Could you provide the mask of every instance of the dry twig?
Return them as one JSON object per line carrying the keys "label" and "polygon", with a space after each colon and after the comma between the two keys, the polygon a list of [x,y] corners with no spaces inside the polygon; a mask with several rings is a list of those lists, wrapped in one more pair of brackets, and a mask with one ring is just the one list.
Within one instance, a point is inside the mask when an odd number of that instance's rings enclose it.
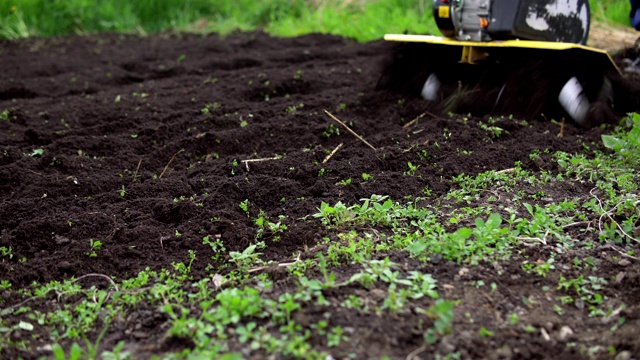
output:
{"label": "dry twig", "polygon": [[262,162],[281,159],[281,157],[271,157],[269,158],[250,159],[245,160],[241,160],[241,162],[244,162],[246,167],[246,170],[249,171],[249,168],[248,163],[251,162]]}
{"label": "dry twig", "polygon": [[119,229],[117,225],[117,219],[115,213],[113,216],[113,226],[112,230],[106,239],[109,240],[113,238],[113,237]]}
{"label": "dry twig", "polygon": [[323,164],[328,162],[340,149],[343,145],[343,143],[340,143],[322,162]]}
{"label": "dry twig", "polygon": [[[604,207],[601,200],[593,192],[598,188],[594,188],[589,192],[596,200],[603,214],[599,217],[598,224],[598,229],[601,234],[603,231],[602,227],[603,219],[606,216],[616,227],[625,237],[633,241],[640,243],[640,241],[627,233],[622,227],[611,215],[621,204],[625,202],[626,199],[617,203],[611,210],[605,211]],[[640,203],[638,200],[635,204]]]}
{"label": "dry twig", "polygon": [[507,168],[509,169],[504,169],[496,172],[496,174],[510,173],[516,171],[516,168]]}
{"label": "dry twig", "polygon": [[563,230],[564,229],[575,226],[584,225],[590,225],[591,223],[591,221],[581,221],[572,223],[562,226]]}
{"label": "dry twig", "polygon": [[[21,302],[9,307],[5,308],[0,311],[0,315],[12,314],[13,309],[19,308],[25,304],[33,300],[42,299],[42,296],[33,296],[28,298]],[[103,274],[92,273],[88,274],[78,277],[71,282],[76,282],[84,278],[89,277],[101,277],[106,279],[114,288],[116,292],[120,292],[119,288],[112,278],[108,276]],[[63,295],[70,292],[61,292],[57,294],[59,300]],[[97,304],[97,300],[95,296],[96,290],[94,289],[93,299]],[[50,289],[45,292],[45,294],[52,290]]]}
{"label": "dry twig", "polygon": [[557,135],[558,138],[560,138],[564,137],[565,122],[566,124],[565,118],[562,118],[562,121],[560,126],[560,130],[558,134]]}
{"label": "dry twig", "polygon": [[117,285],[113,280],[112,278],[103,274],[91,273],[79,277],[74,280],[74,282],[76,282],[84,278],[91,277],[100,277],[105,279],[109,282],[110,282],[113,287],[115,288],[116,292],[119,292],[119,289]]}
{"label": "dry twig", "polygon": [[39,173],[29,169],[24,169],[30,172],[39,176],[41,176],[44,174]]}
{"label": "dry twig", "polygon": [[523,242],[522,244],[526,246],[530,246],[531,247],[536,245],[532,242],[538,242],[544,245],[548,245],[546,239],[548,234],[548,230],[543,237],[544,238],[534,237],[517,237],[517,240],[519,240]]}
{"label": "dry twig", "polygon": [[430,112],[426,111],[424,112],[403,126],[403,128],[406,128],[415,124],[421,119],[427,115],[428,115],[435,118],[436,116]]}
{"label": "dry twig", "polygon": [[133,175],[133,178],[131,183],[135,182],[137,175],[141,165],[142,159],[140,159],[138,163],[137,167]]}
{"label": "dry twig", "polygon": [[323,111],[331,118],[353,135],[373,150],[375,151],[378,150],[366,141],[366,140],[356,133],[340,120],[326,110]]}
{"label": "dry twig", "polygon": [[163,177],[169,167],[175,160],[175,159],[177,156],[178,155],[184,151],[184,149],[182,149],[180,150],[172,156],[168,163],[165,167],[161,174],[160,173],[159,179]]}
{"label": "dry twig", "polygon": [[[296,258],[293,262],[283,263],[277,264],[277,267],[288,267],[295,264],[301,262],[300,258],[301,254],[299,253]],[[262,266],[248,270],[249,273],[259,272],[260,271],[267,269],[271,267],[270,265],[265,265],[267,266]]]}
{"label": "dry twig", "polygon": [[159,241],[160,241],[161,248],[164,252],[163,241],[166,240],[170,239],[170,236],[161,236]]}
{"label": "dry twig", "polygon": [[407,355],[406,360],[412,360],[415,358],[421,353],[427,350],[427,348],[426,344],[423,344],[422,346],[416,349],[409,354]]}
{"label": "dry twig", "polygon": [[620,254],[621,256],[629,258],[638,261],[636,260],[640,260],[640,258],[630,255],[617,248],[615,245],[611,244],[610,247],[612,249]]}

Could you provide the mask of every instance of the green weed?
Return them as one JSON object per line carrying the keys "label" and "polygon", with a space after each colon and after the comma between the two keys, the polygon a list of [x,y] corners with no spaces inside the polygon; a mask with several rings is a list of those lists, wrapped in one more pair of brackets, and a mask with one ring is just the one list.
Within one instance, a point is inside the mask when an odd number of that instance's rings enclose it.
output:
{"label": "green weed", "polygon": [[340,134],[340,129],[338,128],[333,124],[329,124],[329,125],[322,135],[326,138],[330,138],[334,136],[339,136]]}
{"label": "green weed", "polygon": [[408,170],[403,173],[403,175],[413,176],[417,173],[416,172],[420,166],[421,165],[415,165],[410,162],[407,163],[408,167]]}
{"label": "green weed", "polygon": [[102,248],[102,242],[99,240],[94,239],[90,238],[89,241],[91,250],[90,251],[85,253],[87,256],[92,257],[92,258],[97,257],[97,252],[101,250]]}
{"label": "green weed", "polygon": [[243,272],[247,270],[252,266],[259,262],[259,257],[261,254],[256,251],[258,246],[259,245],[253,244],[246,248],[241,252],[233,251],[229,252],[230,260],[231,262],[235,263],[239,270]]}
{"label": "green weed", "polygon": [[630,5],[629,1],[609,1],[605,2],[594,0],[589,0],[592,16],[592,18],[609,23],[621,24],[629,27],[629,21]]}
{"label": "green weed", "polygon": [[1,248],[0,246],[0,257],[7,257],[10,261],[13,257],[13,249],[11,246],[7,247],[6,246],[2,246]]}
{"label": "green weed", "polygon": [[0,113],[0,120],[3,120],[12,122],[16,120],[16,118],[12,113],[10,110],[6,109],[1,112]]}
{"label": "green weed", "polygon": [[425,311],[422,311],[426,316],[434,320],[433,327],[427,330],[424,334],[424,341],[428,344],[434,344],[441,338],[449,334],[453,331],[453,325],[454,315],[453,311],[455,304],[454,302],[446,300],[438,300],[435,304]]}
{"label": "green weed", "polygon": [[213,103],[208,103],[201,109],[201,113],[204,115],[210,115],[215,111],[219,110],[221,107],[221,105],[219,103],[215,102]]}

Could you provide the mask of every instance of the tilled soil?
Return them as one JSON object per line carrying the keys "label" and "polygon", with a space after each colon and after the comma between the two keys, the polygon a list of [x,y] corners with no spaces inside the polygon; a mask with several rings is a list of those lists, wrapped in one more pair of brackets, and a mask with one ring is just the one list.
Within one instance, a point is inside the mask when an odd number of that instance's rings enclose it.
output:
{"label": "tilled soil", "polygon": [[[202,244],[203,233],[220,237],[229,251],[241,251],[254,241],[256,230],[253,218],[262,211],[273,219],[283,214],[287,230],[263,251],[264,261],[284,262],[316,245],[328,232],[320,222],[305,220],[324,202],[353,204],[376,193],[399,201],[428,194],[433,203],[455,186],[451,180],[460,174],[475,175],[488,170],[506,170],[519,161],[529,171],[556,170],[548,155],[531,160],[534,150],[575,153],[600,144],[601,128],[580,129],[567,122],[561,138],[559,124],[532,113],[527,122],[507,117],[492,118],[491,124],[507,131],[496,137],[486,130],[489,116],[441,115],[421,99],[375,88],[392,45],[382,42],[360,43],[334,36],[312,35],[289,39],[273,38],[259,32],[227,37],[165,34],[151,36],[105,35],[0,42],[0,109],[6,118],[0,121],[0,246],[11,247],[14,257],[0,260],[0,279],[9,280],[14,288],[97,273],[125,280],[146,268],[161,269],[186,260],[189,249],[207,259],[212,248]],[[627,280],[607,286],[606,296],[626,305],[626,326],[612,335],[611,324],[586,316],[587,310],[573,308],[560,317],[545,302],[553,296],[542,290],[545,283],[554,291],[560,274],[544,279],[525,273],[520,265],[523,258],[548,258],[549,249],[530,249],[516,255],[520,261],[500,265],[484,264],[460,272],[463,266],[449,263],[413,264],[449,286],[442,288],[442,296],[463,301],[456,309],[455,336],[444,346],[473,358],[561,358],[589,356],[556,336],[566,324],[572,329],[571,342],[612,347],[640,355],[636,332],[640,324],[640,267],[635,261],[625,267],[613,261],[605,251],[592,250],[582,255],[596,257],[602,278],[611,279],[624,272]],[[412,331],[418,321],[410,314],[360,317],[345,312],[339,316],[344,326],[355,328],[350,341],[339,348],[360,358],[403,357],[421,345],[421,335]],[[547,334],[519,332],[493,326],[517,308],[529,306],[529,322]],[[168,344],[134,338],[125,326],[110,328],[107,338],[148,345],[137,350],[141,357],[165,351]],[[553,200],[587,195],[591,185],[568,181],[545,191]],[[335,114],[377,150],[373,150],[332,120],[324,111]],[[300,324],[311,323],[322,317],[322,310],[307,309],[298,314]],[[195,278],[206,276],[211,261],[194,261],[192,273]],[[346,286],[327,295],[339,301],[360,290]],[[28,358],[47,353],[3,349],[8,359],[20,355]],[[469,285],[478,281],[500,284],[498,293]],[[98,239],[104,244],[97,257],[91,257],[90,239]],[[393,261],[411,265],[414,260],[399,252]],[[479,327],[495,329],[492,337],[477,336]],[[406,176],[408,162],[421,165],[412,176]],[[5,306],[14,305],[23,299],[5,295]],[[249,217],[239,205],[247,200]],[[335,185],[350,178],[349,186]],[[419,120],[408,127],[403,126],[419,116]],[[161,336],[159,327],[149,333]],[[473,312],[473,323],[464,317]],[[325,163],[327,156],[342,145]]]}

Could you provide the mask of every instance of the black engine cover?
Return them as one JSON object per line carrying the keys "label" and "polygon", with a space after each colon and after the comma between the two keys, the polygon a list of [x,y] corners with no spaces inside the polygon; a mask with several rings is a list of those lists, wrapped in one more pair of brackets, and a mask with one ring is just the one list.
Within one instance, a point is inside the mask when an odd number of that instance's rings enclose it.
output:
{"label": "black engine cover", "polygon": [[[586,44],[590,25],[590,12],[588,0],[434,0],[433,7],[433,17],[438,27],[444,36],[463,40],[468,39],[480,41],[516,39]],[[478,26],[483,22],[489,26]]]}
{"label": "black engine cover", "polygon": [[487,30],[488,34],[495,39],[507,39],[518,38],[532,40],[578,43],[585,44],[587,40],[590,26],[590,12],[588,0],[491,0],[491,20]]}

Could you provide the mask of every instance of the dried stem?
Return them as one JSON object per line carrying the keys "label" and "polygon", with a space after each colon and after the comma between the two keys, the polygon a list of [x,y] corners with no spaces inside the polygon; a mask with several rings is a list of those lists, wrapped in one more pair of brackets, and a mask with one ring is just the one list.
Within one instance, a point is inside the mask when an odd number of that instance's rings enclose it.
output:
{"label": "dried stem", "polygon": [[[295,261],[286,263],[281,263],[276,266],[280,267],[287,267],[295,264],[300,262],[301,261],[300,258],[301,254],[299,253],[296,258]],[[252,273],[261,271],[271,267],[272,266],[266,265],[268,266],[262,266],[248,270],[248,273]]]}
{"label": "dried stem", "polygon": [[341,143],[323,160],[322,164],[326,163],[340,150],[343,145],[343,143]]}
{"label": "dried stem", "polygon": [[618,202],[610,211],[605,211],[603,204],[601,200],[598,196],[593,193],[597,188],[593,188],[590,193],[596,200],[602,212],[603,212],[598,221],[598,229],[601,234],[603,231],[602,227],[603,219],[606,216],[617,228],[625,237],[633,241],[640,243],[640,241],[627,233],[622,227],[611,215],[624,201]]}
{"label": "dried stem", "polygon": [[105,279],[109,282],[110,282],[113,287],[115,288],[116,292],[119,292],[119,289],[117,285],[113,280],[112,278],[108,276],[103,274],[91,273],[92,274],[87,274],[79,277],[74,280],[76,282],[84,278],[91,277],[100,277]]}
{"label": "dried stem", "polygon": [[262,162],[281,159],[281,157],[271,157],[269,158],[250,159],[245,160],[241,160],[241,162],[244,162],[246,167],[246,170],[249,171],[249,168],[248,163],[251,162]]}
{"label": "dried stem", "polygon": [[160,173],[159,179],[163,177],[166,172],[171,164],[172,164],[177,156],[178,155],[184,151],[184,149],[182,149],[180,150],[172,156],[168,163],[165,167],[161,174]]}
{"label": "dried stem", "polygon": [[139,170],[142,162],[142,159],[140,159],[138,163],[137,167],[133,175],[133,178],[131,183],[135,182]]}
{"label": "dried stem", "polygon": [[566,124],[565,118],[562,118],[562,121],[560,126],[560,130],[558,134],[557,135],[558,138],[560,138],[564,137],[565,122]]}
{"label": "dried stem", "polygon": [[424,112],[403,126],[403,128],[406,128],[411,126],[415,124],[421,119],[427,115],[428,115],[435,118],[436,116],[430,112],[426,111]]}
{"label": "dried stem", "polygon": [[406,360],[412,360],[416,358],[419,354],[427,350],[427,348],[426,344],[423,344],[422,346],[416,349],[409,354],[407,355]]}
{"label": "dried stem", "polygon": [[366,140],[356,133],[340,120],[326,110],[323,111],[331,118],[353,135],[373,150],[375,151],[378,150],[366,141]]}
{"label": "dried stem", "polygon": [[612,249],[620,254],[621,256],[629,258],[637,261],[640,260],[640,258],[636,257],[635,257],[624,252],[616,247],[615,245],[611,244],[611,249]]}

